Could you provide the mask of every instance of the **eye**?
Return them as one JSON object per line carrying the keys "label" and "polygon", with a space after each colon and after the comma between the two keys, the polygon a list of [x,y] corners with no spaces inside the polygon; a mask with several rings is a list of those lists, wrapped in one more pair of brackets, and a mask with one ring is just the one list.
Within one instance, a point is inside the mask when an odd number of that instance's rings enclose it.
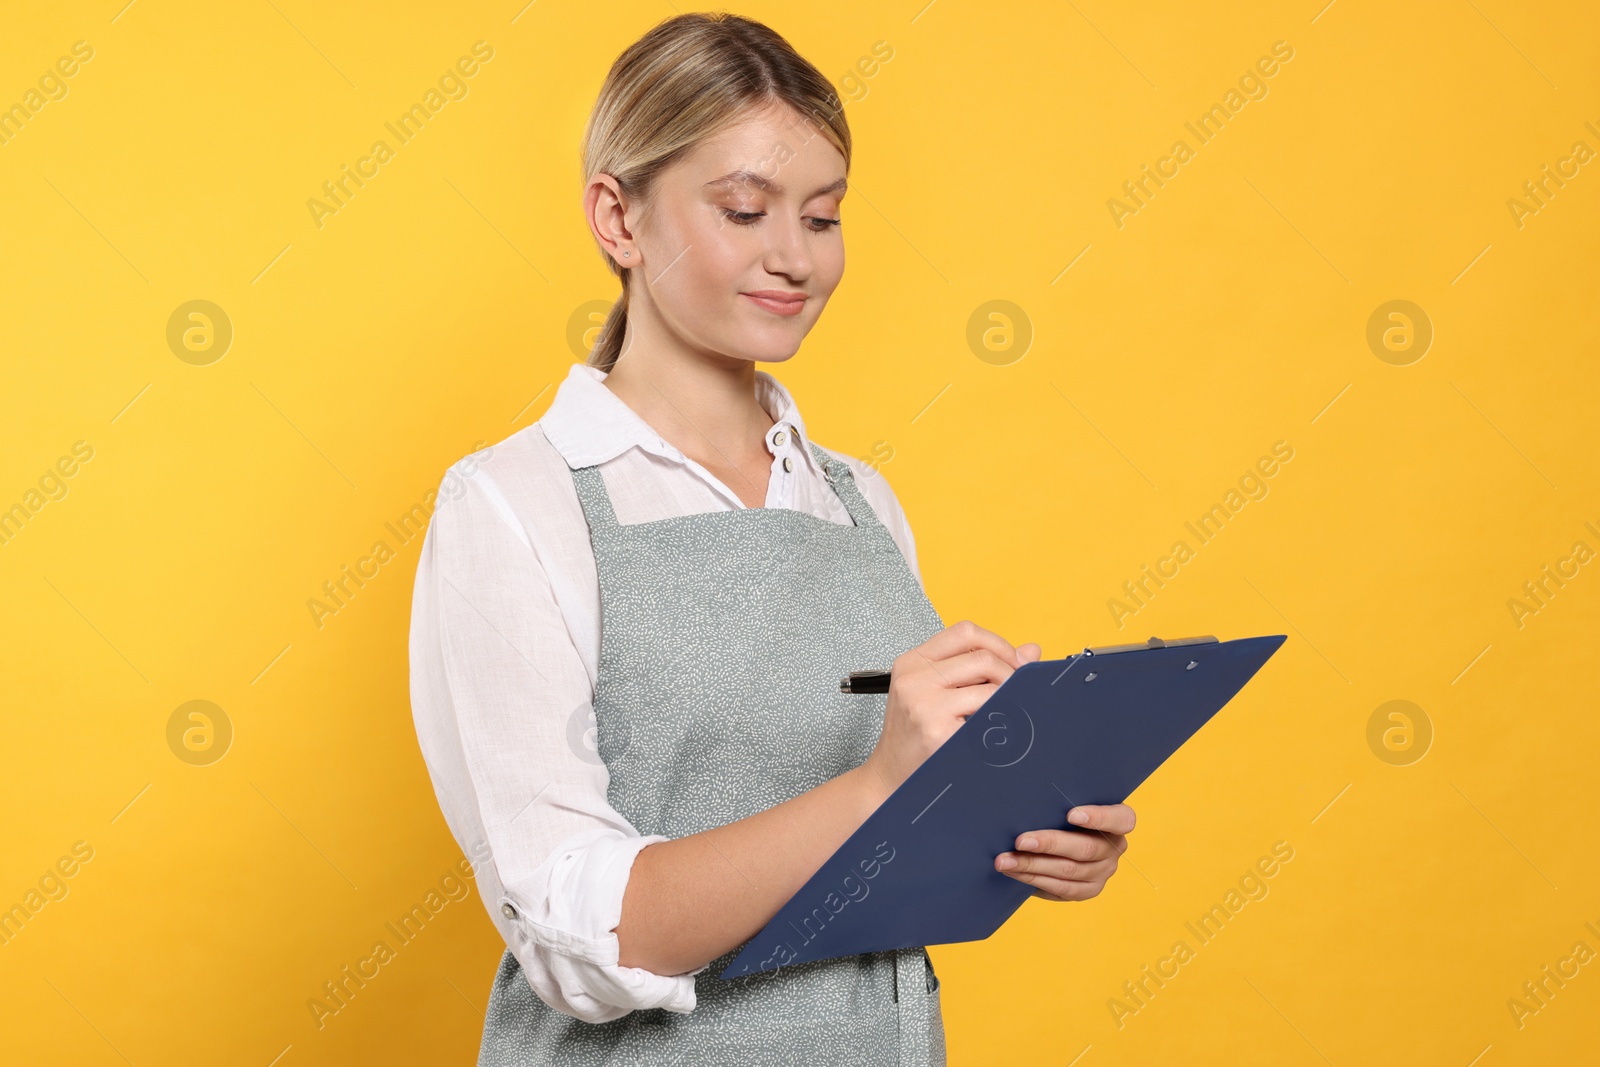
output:
{"label": "eye", "polygon": [[[725,208],[720,210],[723,216],[737,225],[744,226],[752,225],[760,218],[765,216],[766,212],[743,212]],[[842,226],[842,219],[831,219],[819,217],[807,217],[807,221],[815,224],[813,232],[824,232],[830,227]]]}

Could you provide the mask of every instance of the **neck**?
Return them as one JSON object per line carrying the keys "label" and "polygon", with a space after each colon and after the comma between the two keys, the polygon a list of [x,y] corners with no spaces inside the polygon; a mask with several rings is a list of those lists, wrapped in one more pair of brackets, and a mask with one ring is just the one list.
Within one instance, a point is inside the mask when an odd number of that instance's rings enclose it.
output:
{"label": "neck", "polygon": [[775,422],[755,397],[755,362],[687,347],[661,327],[659,320],[637,301],[630,308],[622,353],[603,383],[669,443],[707,467],[741,467],[752,461],[764,467],[768,459],[762,438]]}

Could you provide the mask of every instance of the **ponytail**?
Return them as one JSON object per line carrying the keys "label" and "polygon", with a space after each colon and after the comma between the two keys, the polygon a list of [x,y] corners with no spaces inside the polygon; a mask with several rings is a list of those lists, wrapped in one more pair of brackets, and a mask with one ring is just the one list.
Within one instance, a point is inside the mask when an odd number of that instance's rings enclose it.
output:
{"label": "ponytail", "polygon": [[621,276],[622,284],[621,294],[610,309],[594,345],[587,358],[587,365],[598,368],[607,374],[611,372],[622,351],[622,346],[626,333],[628,297],[628,272],[624,271]]}

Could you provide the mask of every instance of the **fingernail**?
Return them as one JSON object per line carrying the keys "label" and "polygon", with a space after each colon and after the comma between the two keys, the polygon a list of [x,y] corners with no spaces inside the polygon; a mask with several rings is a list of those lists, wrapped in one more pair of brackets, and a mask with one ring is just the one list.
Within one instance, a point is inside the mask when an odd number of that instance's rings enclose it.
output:
{"label": "fingernail", "polygon": [[1074,809],[1069,811],[1068,818],[1069,822],[1079,825],[1084,825],[1088,823],[1089,819],[1088,814],[1080,809]]}
{"label": "fingernail", "polygon": [[999,867],[1002,869],[1010,869],[1017,866],[1017,861],[1012,857],[1008,855],[1002,855],[999,859]]}
{"label": "fingernail", "polygon": [[1038,842],[1036,838],[1030,836],[1019,839],[1018,847],[1025,851],[1035,851],[1038,846]]}

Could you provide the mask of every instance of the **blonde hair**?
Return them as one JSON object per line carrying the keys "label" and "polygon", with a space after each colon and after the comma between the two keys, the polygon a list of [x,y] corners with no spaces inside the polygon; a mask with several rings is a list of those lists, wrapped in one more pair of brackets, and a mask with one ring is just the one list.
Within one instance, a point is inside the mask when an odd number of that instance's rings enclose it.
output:
{"label": "blonde hair", "polygon": [[[757,21],[725,12],[683,14],[663,20],[620,54],[611,67],[589,119],[581,148],[585,184],[600,172],[612,176],[628,198],[645,204],[660,173],[704,138],[732,124],[749,109],[772,103],[787,104],[802,116],[814,120],[843,156],[848,174],[852,143],[842,103],[829,81],[779,34]],[[601,255],[609,269],[620,278],[622,289],[586,362],[610,373],[620,352],[625,332],[631,268],[625,268],[601,248]]]}

